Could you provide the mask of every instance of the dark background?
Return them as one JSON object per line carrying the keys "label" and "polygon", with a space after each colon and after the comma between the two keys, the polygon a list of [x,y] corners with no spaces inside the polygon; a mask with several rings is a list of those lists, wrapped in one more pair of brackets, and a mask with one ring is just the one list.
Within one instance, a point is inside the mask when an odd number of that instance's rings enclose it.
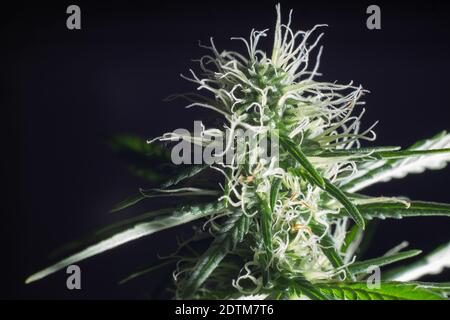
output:
{"label": "dark background", "polygon": [[[273,30],[275,19],[274,2],[239,1],[177,2],[170,1],[110,2],[60,1],[57,5],[42,1],[32,3],[16,1],[14,7],[1,6],[0,55],[2,142],[3,197],[1,219],[1,273],[0,298],[145,298],[149,288],[155,287],[157,276],[117,287],[118,280],[155,259],[157,253],[165,253],[172,247],[176,229],[138,241],[80,263],[82,274],[82,291],[68,291],[65,286],[66,274],[62,271],[27,287],[23,283],[26,276],[49,264],[48,255],[54,248],[122,217],[107,213],[111,206],[140,187],[146,187],[146,182],[129,174],[124,163],[115,157],[104,143],[104,138],[118,132],[137,133],[149,138],[179,127],[188,128],[205,114],[195,109],[185,110],[181,101],[166,103],[161,100],[171,93],[194,90],[193,86],[178,76],[194,65],[190,60],[201,56],[204,51],[198,47],[197,40],[207,41],[211,35],[219,48],[242,49],[242,44],[228,40],[232,36],[247,36],[252,28]],[[327,23],[321,67],[324,80],[346,82],[353,80],[371,91],[366,97],[367,111],[364,122],[367,126],[379,119],[377,143],[381,145],[400,145],[405,147],[417,140],[431,136],[444,129],[450,129],[449,75],[450,71],[450,7],[443,2],[427,1],[418,6],[411,2],[377,3],[382,7],[382,30],[371,31],[365,27],[367,2],[298,1],[282,2],[284,16],[293,7],[293,28],[307,29],[318,23]],[[450,220],[443,217],[383,221],[368,257],[381,254],[404,240],[409,240],[412,247],[428,251],[450,239]],[[405,195],[415,199],[450,202],[448,187],[450,173],[448,169],[409,177],[370,188],[368,192],[375,195]],[[66,28],[66,7],[71,4],[80,5],[82,13],[82,30],[71,31]],[[449,271],[439,276],[429,277],[425,280],[450,280]],[[272,38],[264,42],[269,49]]]}

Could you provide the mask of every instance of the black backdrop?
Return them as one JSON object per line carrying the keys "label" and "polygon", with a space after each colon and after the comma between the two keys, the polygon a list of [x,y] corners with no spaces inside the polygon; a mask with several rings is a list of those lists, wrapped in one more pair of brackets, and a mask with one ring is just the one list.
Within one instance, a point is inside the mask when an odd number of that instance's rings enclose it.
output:
{"label": "black backdrop", "polygon": [[[17,1],[12,8],[2,4],[0,38],[0,64],[3,155],[2,159],[4,198],[2,209],[1,298],[145,298],[148,290],[156,285],[158,276],[119,287],[116,281],[138,267],[154,260],[157,253],[173,247],[173,238],[179,230],[173,230],[125,246],[81,263],[83,286],[81,291],[66,290],[64,271],[27,287],[22,283],[27,275],[48,264],[48,254],[59,246],[120,217],[107,213],[114,203],[147,184],[143,181],[130,175],[125,166],[104,144],[103,138],[118,132],[138,133],[148,138],[179,127],[192,127],[192,121],[205,115],[199,110],[184,110],[182,102],[164,103],[162,99],[172,93],[188,91],[194,88],[178,76],[194,64],[189,59],[200,57],[203,51],[196,46],[199,39],[205,42],[213,35],[219,48],[242,48],[241,44],[227,40],[232,36],[247,36],[251,29],[273,28],[275,20],[274,3],[259,1],[224,1],[190,2],[156,1],[128,2],[102,1],[98,2],[64,1],[54,4],[43,1],[30,3]],[[289,7],[294,9],[293,27],[307,29],[318,23],[327,23],[321,67],[324,80],[345,82],[352,80],[370,90],[364,124],[369,125],[379,118],[377,144],[407,146],[417,140],[450,128],[450,103],[447,98],[449,89],[450,55],[450,7],[442,2],[427,1],[417,5],[410,2],[380,3],[382,14],[382,30],[370,31],[365,26],[367,2],[282,1],[285,16]],[[383,253],[403,240],[410,240],[411,248],[429,250],[450,239],[450,220],[443,218],[383,222],[368,257]],[[368,192],[379,195],[405,195],[415,199],[450,202],[447,186],[450,176],[450,168],[371,187]],[[72,3],[80,5],[82,12],[82,31],[69,31],[66,27],[66,7]],[[450,273],[446,273],[426,280],[450,280]]]}

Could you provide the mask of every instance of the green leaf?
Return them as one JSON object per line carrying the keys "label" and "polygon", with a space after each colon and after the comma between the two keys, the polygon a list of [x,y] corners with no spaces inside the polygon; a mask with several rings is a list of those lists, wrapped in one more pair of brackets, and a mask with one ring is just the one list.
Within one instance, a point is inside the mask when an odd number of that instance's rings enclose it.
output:
{"label": "green leaf", "polygon": [[158,183],[165,178],[165,173],[169,171],[171,166],[170,158],[170,154],[166,148],[163,145],[155,143],[150,144],[144,139],[136,135],[124,134],[118,134],[109,138],[107,142],[112,149],[117,153],[119,157],[125,160],[128,164],[131,171],[136,175],[156,183]]}
{"label": "green leaf", "polygon": [[145,199],[147,198],[142,194],[140,193],[129,197],[113,206],[113,208],[109,211],[112,213],[114,213],[123,210],[136,204]]}
{"label": "green leaf", "polygon": [[430,282],[426,282],[412,281],[408,283],[413,283],[421,287],[438,294],[443,295],[443,296],[448,298],[450,294],[450,282],[440,283]]}
{"label": "green leaf", "polygon": [[309,155],[313,155],[321,153],[323,150],[321,147],[320,143],[314,140],[303,138],[302,141],[300,148],[302,149],[305,154]]}
{"label": "green leaf", "polygon": [[146,222],[159,217],[165,217],[179,210],[178,208],[165,208],[162,209],[150,211],[139,215],[113,223],[101,228],[90,234],[82,237],[74,241],[72,241],[55,250],[50,254],[50,258],[54,259],[75,251],[79,250],[84,247],[88,247],[94,243],[102,241],[113,236],[118,233],[139,223]]}
{"label": "green leaf", "polygon": [[[421,173],[428,169],[431,170],[436,170],[444,168],[450,160],[450,152],[440,153],[431,152],[431,154],[426,154],[403,159],[380,160],[360,165],[356,174],[342,180],[341,185],[346,191],[355,192],[373,184],[380,182],[385,182],[395,178],[402,178],[411,173]],[[410,152],[423,150],[442,149],[442,150],[450,148],[450,135],[445,130],[432,138],[420,141],[409,147],[406,151]]]}
{"label": "green leaf", "polygon": [[361,228],[357,225],[356,224],[352,226],[352,228],[347,233],[343,243],[341,247],[341,252],[345,253],[348,249],[351,244],[357,239],[362,232]]}
{"label": "green leaf", "polygon": [[263,273],[264,283],[268,283],[269,279],[269,273],[268,271],[269,263],[272,257],[273,246],[272,243],[273,238],[272,237],[272,210],[269,205],[267,201],[260,196],[261,214],[261,229],[265,251],[265,254],[263,264],[264,271]]}
{"label": "green leaf", "polygon": [[423,258],[416,262],[410,265],[402,266],[384,273],[383,278],[387,280],[404,281],[409,281],[418,279],[423,276],[430,274],[438,274],[446,268],[450,268],[450,243],[442,245],[428,254]]}
{"label": "green leaf", "polygon": [[268,268],[269,263],[272,257],[272,252],[273,248],[272,243],[272,214],[277,200],[280,187],[282,181],[279,177],[274,177],[272,181],[270,193],[270,205],[268,205],[261,199],[263,211],[262,209],[261,225],[262,223],[261,229],[263,233],[263,238],[266,251],[265,264],[267,268],[263,273],[264,283],[267,284],[270,280],[270,274]]}
{"label": "green leaf", "polygon": [[419,284],[414,283],[394,282],[381,282],[379,288],[373,287],[369,288],[366,282],[331,282],[329,283],[317,283],[313,286],[318,289],[325,295],[331,299],[348,300],[447,300],[443,296]]}
{"label": "green leaf", "polygon": [[[186,206],[179,209],[166,209],[154,212],[150,212],[138,217],[132,218],[105,228],[93,235],[94,242],[83,249],[56,263],[28,277],[25,282],[30,283],[45,277],[70,265],[104,252],[129,242],[160,231],[183,224],[223,211],[224,207],[222,202],[194,206]],[[168,212],[172,212],[172,214],[163,214]]]}
{"label": "green leaf", "polygon": [[[381,219],[390,218],[400,219],[404,217],[433,216],[446,216],[450,217],[450,205],[446,204],[430,202],[416,201],[412,201],[408,206],[403,203],[394,202],[376,203],[357,205],[358,210],[365,219],[372,219],[377,218]],[[342,208],[338,215],[341,217],[347,215],[347,208]]]}
{"label": "green leaf", "polygon": [[329,158],[331,159],[336,158],[345,160],[364,161],[373,161],[381,158],[375,155],[381,152],[391,151],[395,151],[400,150],[400,147],[392,146],[384,146],[382,147],[366,147],[351,149],[335,149],[325,150],[322,148],[318,149],[314,152],[308,152],[307,155],[316,158]]}
{"label": "green leaf", "polygon": [[303,278],[297,278],[289,279],[288,282],[284,281],[280,281],[282,285],[288,286],[289,299],[296,299],[305,296],[312,300],[327,300],[327,296],[325,295],[311,283],[302,277]]}
{"label": "green leaf", "polygon": [[[311,221],[308,226],[309,226],[313,234],[319,237],[320,239],[321,250],[335,268],[341,268],[344,264],[342,259],[340,255],[336,249],[335,244],[332,238],[328,234],[324,225],[319,223],[315,221]],[[348,276],[350,274],[347,268],[343,268]]]}
{"label": "green leaf", "polygon": [[158,262],[154,263],[131,274],[121,280],[118,284],[123,284],[127,282],[149,274],[167,265],[173,264],[175,265],[181,256],[198,256],[196,249],[200,247],[203,248],[205,242],[209,243],[212,236],[210,233],[204,232],[206,233],[195,233],[194,236],[187,241],[180,243],[176,251],[167,257],[159,258],[163,261],[158,260]]}
{"label": "green leaf", "polygon": [[349,271],[354,274],[365,273],[370,266],[376,266],[380,267],[419,255],[421,252],[421,250],[410,250],[406,251],[397,253],[391,255],[367,260],[354,263],[348,267]]}
{"label": "green leaf", "polygon": [[172,163],[169,150],[159,143],[149,143],[144,139],[138,136],[123,134],[119,134],[111,137],[108,142],[111,148],[122,158],[127,161],[130,169],[134,174],[150,181],[162,188],[173,186],[196,175],[210,166],[205,164],[197,165],[176,165]]}
{"label": "green leaf", "polygon": [[[109,212],[117,212],[127,208],[136,204],[145,199],[150,198],[166,196],[174,196],[197,195],[213,195],[211,194],[194,194],[190,193],[180,194],[164,194],[161,190],[177,184],[192,177],[206,169],[209,166],[205,165],[193,165],[192,166],[182,167],[178,168],[172,177],[164,179],[164,183],[160,184],[160,189],[155,188],[146,190],[142,190],[138,193],[120,202],[113,207]],[[160,192],[153,192],[157,190]]]}
{"label": "green leaf", "polygon": [[[140,168],[130,167],[130,170],[135,174],[150,181],[155,182],[161,189],[168,188],[174,186],[195,176],[203,171],[209,167],[208,165],[173,165],[169,162],[168,162],[160,167],[153,167],[149,170]],[[136,203],[146,198],[147,197],[141,197],[141,194],[137,194],[129,198],[130,200],[134,198],[139,199]],[[160,174],[161,172],[165,172],[165,175]],[[135,203],[129,204],[134,205]]]}
{"label": "green leaf", "polygon": [[419,150],[406,150],[392,151],[388,151],[378,152],[374,153],[374,157],[378,158],[379,159],[402,159],[410,157],[416,157],[425,156],[446,154],[450,153],[450,148],[443,148],[445,149],[441,149]]}
{"label": "green leaf", "polygon": [[303,295],[307,297],[311,300],[327,300],[327,297],[323,294],[316,288],[312,285],[311,285],[303,283],[298,285],[298,290],[297,294],[299,297]]}
{"label": "green leaf", "polygon": [[363,233],[362,238],[360,242],[356,248],[355,253],[361,256],[367,251],[371,244],[377,229],[378,224],[378,220],[368,220],[370,221],[366,221],[366,228]]}
{"label": "green leaf", "polygon": [[380,152],[392,151],[396,151],[401,149],[401,147],[397,146],[382,146],[380,147],[365,147],[350,149],[335,149],[323,151],[320,153],[316,155],[319,156],[328,156],[333,157],[334,155],[338,156],[347,155],[364,154],[368,154]]}
{"label": "green leaf", "polygon": [[186,187],[188,188],[170,189],[160,189],[154,188],[145,190],[141,189],[139,194],[135,195],[124,200],[113,207],[110,212],[116,212],[127,208],[145,199],[165,197],[177,197],[200,196],[217,196],[220,194],[214,190],[209,190],[194,188]]}
{"label": "green leaf", "polygon": [[209,168],[209,165],[203,164],[199,165],[189,165],[185,166],[179,165],[172,176],[165,180],[160,186],[160,188],[166,188],[177,185],[178,184],[183,181],[193,177],[195,176],[206,169]]}
{"label": "green leaf", "polygon": [[377,160],[398,159],[402,159],[410,157],[415,157],[435,155],[444,154],[450,153],[450,148],[439,149],[425,150],[389,150],[377,151],[376,152],[377,148],[363,148],[359,149],[344,149],[340,150],[326,151],[315,156],[320,157],[332,158],[336,157],[340,158],[343,157],[347,157],[354,161],[372,161]]}
{"label": "green leaf", "polygon": [[119,284],[123,284],[128,282],[134,279],[150,273],[170,264],[175,264],[176,260],[175,262],[173,259],[169,259],[165,261],[136,272],[119,281]]}
{"label": "green leaf", "polygon": [[233,251],[242,240],[247,233],[249,228],[249,218],[242,212],[238,211],[231,214],[231,215],[222,227],[219,234],[215,238],[210,246],[199,259],[194,268],[192,273],[186,281],[186,282],[182,284],[182,289],[179,295],[183,298],[188,298],[193,296],[197,290],[205,281],[216,268],[229,252]]}
{"label": "green leaf", "polygon": [[317,185],[321,187],[325,187],[325,183],[323,178],[317,171],[304,154],[290,138],[286,136],[280,135],[280,141],[282,145],[300,164],[306,171],[310,176],[312,180]]}
{"label": "green leaf", "polygon": [[132,155],[143,155],[147,157],[151,157],[158,158],[164,162],[170,160],[170,156],[168,150],[163,146],[159,144],[154,143],[150,144],[144,139],[136,135],[126,134],[117,134],[109,138],[107,142],[112,149],[117,152],[121,154]]}
{"label": "green leaf", "polygon": [[282,179],[275,177],[272,181],[272,183],[270,193],[270,207],[273,212],[275,205],[278,198],[278,196]]}
{"label": "green leaf", "polygon": [[351,202],[343,192],[329,181],[325,178],[325,191],[327,192],[342,204],[346,210],[348,214],[363,231],[365,228],[365,222],[363,217],[356,206]]}
{"label": "green leaf", "polygon": [[341,247],[341,252],[345,254],[345,261],[351,261],[352,257],[356,255],[360,257],[364,255],[364,251],[365,252],[369,246],[375,232],[376,227],[378,220],[370,220],[366,222],[366,228],[363,232],[357,225],[353,225],[350,231],[348,231]]}
{"label": "green leaf", "polygon": [[167,178],[166,177],[165,173],[170,170],[169,169],[169,164],[166,164],[166,167],[162,169],[158,170],[154,166],[146,168],[142,166],[144,166],[145,165],[140,166],[129,164],[128,166],[128,170],[135,176],[141,178],[150,182],[156,185]]}
{"label": "green leaf", "polygon": [[[343,205],[346,209],[345,213],[352,218],[359,227],[364,230],[365,226],[365,222],[364,219],[357,208],[348,198],[344,192],[334,185],[327,179],[324,179],[324,187],[321,188],[326,191],[330,196],[334,198]],[[311,183],[313,183],[312,177],[310,176],[308,172],[304,171],[303,168],[292,169],[289,171],[300,176]]]}

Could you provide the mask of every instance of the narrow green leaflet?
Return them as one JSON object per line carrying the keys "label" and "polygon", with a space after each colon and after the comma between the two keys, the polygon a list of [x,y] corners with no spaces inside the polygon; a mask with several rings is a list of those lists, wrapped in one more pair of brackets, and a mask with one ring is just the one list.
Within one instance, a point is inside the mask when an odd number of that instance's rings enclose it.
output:
{"label": "narrow green leaflet", "polygon": [[396,151],[401,149],[401,147],[397,146],[382,146],[380,147],[365,147],[350,149],[335,149],[323,151],[319,153],[316,153],[317,156],[324,156],[324,157],[328,156],[332,157],[335,155],[342,155],[369,154],[380,152],[392,151]]}
{"label": "narrow green leaflet", "polygon": [[372,242],[379,222],[379,220],[370,220],[366,221],[366,228],[362,234],[362,238],[357,245],[353,248],[353,252],[350,254],[357,254],[361,256],[368,250],[371,245]]}
{"label": "narrow green leaflet", "polygon": [[[278,198],[279,191],[282,180],[279,178],[275,177],[272,182],[270,193],[269,205],[266,203],[262,203],[262,216],[261,218],[262,224],[261,228],[263,232],[263,239],[265,244],[266,252],[266,266],[268,266],[270,259],[271,261],[273,248],[272,241],[272,213],[275,207],[276,202]],[[266,284],[269,280],[269,275],[268,270],[264,270],[264,278]],[[263,199],[260,200],[265,202]]]}
{"label": "narrow green leaflet", "polygon": [[121,157],[128,161],[131,171],[137,175],[153,182],[161,188],[167,188],[175,185],[194,176],[208,168],[209,166],[205,164],[197,165],[176,165],[172,164],[169,151],[162,144],[154,143],[150,143],[138,136],[123,134],[119,134],[109,138],[108,143],[113,150]]}
{"label": "narrow green leaflet", "polygon": [[323,187],[325,187],[325,183],[322,177],[317,171],[304,154],[290,138],[280,135],[280,141],[283,146],[291,155],[293,157],[298,161],[310,176],[316,185]]}
{"label": "narrow green leaflet", "polygon": [[[363,217],[360,213],[358,209],[349,199],[344,192],[343,192],[337,187],[331,183],[328,179],[324,179],[324,187],[322,187],[328,194],[342,204],[342,206],[346,209],[345,213],[352,218],[359,227],[364,230],[365,226],[365,222]],[[310,175],[302,168],[297,168],[295,169],[291,169],[290,172],[295,173],[311,183],[314,183],[314,181]]]}
{"label": "narrow green leaflet", "polygon": [[175,260],[171,259],[169,259],[165,261],[160,263],[136,272],[119,281],[119,284],[123,284],[128,282],[134,279],[150,273],[163,267],[167,265],[174,264],[175,264]]}
{"label": "narrow green leaflet", "polygon": [[421,250],[411,250],[402,252],[390,255],[358,262],[354,263],[348,267],[349,271],[354,274],[365,273],[370,266],[376,266],[380,267],[419,255],[421,252]]}
{"label": "narrow green leaflet", "polygon": [[139,223],[146,222],[159,217],[165,217],[179,210],[175,208],[165,208],[163,209],[155,210],[143,213],[136,216],[113,223],[101,228],[93,233],[70,242],[61,247],[58,248],[50,254],[50,259],[55,259],[74,251],[80,250],[80,248],[87,247],[93,244],[104,240],[111,237],[116,234]]}
{"label": "narrow green leaflet", "polygon": [[[156,183],[162,182],[166,177],[164,172],[168,171],[170,160],[170,155],[167,149],[163,145],[154,143],[150,144],[146,142],[146,140],[136,135],[124,134],[118,134],[109,138],[107,142],[112,149],[117,153],[119,157],[127,161],[130,171],[136,175]],[[165,170],[161,170],[161,168],[165,168]]]}
{"label": "narrow green leaflet", "polygon": [[282,180],[279,178],[275,177],[272,182],[272,184],[270,192],[270,207],[273,211],[275,206],[278,196]]}
{"label": "narrow green leaflet", "polygon": [[437,155],[445,155],[450,153],[450,148],[445,148],[443,149],[418,150],[409,150],[389,151],[377,152],[373,154],[374,157],[380,159],[402,159],[412,157],[428,156]]}
{"label": "narrow green leaflet", "polygon": [[374,286],[370,286],[370,288],[366,282],[332,282],[328,283],[316,283],[315,288],[331,299],[350,300],[447,300],[444,296],[422,285],[414,283],[392,282],[381,282],[379,287]]}
{"label": "narrow green leaflet", "polygon": [[[414,201],[407,204],[395,202],[375,203],[357,205],[358,210],[365,219],[372,219],[377,218],[382,219],[391,218],[400,219],[404,217],[433,216],[446,216],[450,217],[450,204],[445,204],[430,202]],[[347,209],[343,208],[339,214],[341,216],[348,215]]]}
{"label": "narrow green leaflet", "polygon": [[187,241],[181,244],[180,245],[177,250],[170,255],[162,258],[157,262],[143,268],[130,274],[119,282],[119,284],[123,284],[127,282],[149,274],[167,265],[175,265],[178,260],[180,256],[187,254],[193,255],[191,253],[197,254],[196,248],[198,245],[201,246],[207,241],[209,241],[212,236],[210,233],[204,233],[200,234],[196,233],[193,238],[191,238]]}
{"label": "narrow green leaflet", "polygon": [[[385,182],[395,178],[402,178],[411,173],[421,173],[427,170],[436,170],[444,168],[450,160],[450,152],[438,153],[433,153],[420,156],[409,157],[404,159],[380,160],[371,162],[360,166],[357,174],[345,179],[341,183],[341,187],[350,192],[355,192],[373,184],[380,182]],[[446,149],[450,148],[450,134],[444,131],[429,139],[420,141],[408,148],[407,151],[442,149]]]}
{"label": "narrow green leaflet", "polygon": [[113,208],[109,211],[112,213],[114,213],[123,210],[132,206],[147,198],[142,193],[138,193],[138,194],[131,196],[113,206]]}
{"label": "narrow green leaflet", "polygon": [[[321,248],[324,254],[335,268],[342,268],[343,264],[344,264],[342,259],[335,247],[335,244],[333,240],[326,232],[325,226],[315,221],[311,221],[309,225],[308,225],[311,229],[312,233],[321,238],[320,242]],[[349,273],[347,269],[344,269],[348,275]]]}
{"label": "narrow green leaflet", "polygon": [[167,149],[160,144],[156,144],[154,143],[150,144],[144,139],[136,135],[126,134],[117,134],[108,139],[108,143],[111,148],[115,151],[121,154],[132,156],[137,155],[143,155],[143,156],[157,159],[162,162],[166,162],[170,159],[170,155]]}
{"label": "narrow green leaflet", "polygon": [[[152,165],[148,163],[148,167],[138,166],[133,164],[129,164],[131,165],[128,165],[128,169],[132,174],[145,180],[150,182],[153,185],[157,185],[161,182],[164,181],[167,177],[165,173],[170,170],[166,169],[158,169]],[[171,166],[167,166],[168,169]]]}
{"label": "narrow green leaflet", "polygon": [[272,210],[269,206],[268,202],[264,199],[260,198],[261,210],[261,230],[262,232],[264,245],[266,253],[265,261],[266,269],[271,258],[273,249],[272,244]]}
{"label": "narrow green leaflet", "polygon": [[363,230],[365,229],[365,222],[363,217],[356,206],[351,202],[343,192],[329,181],[325,178],[325,191],[327,192],[342,204],[346,210],[349,216],[351,216],[357,225]]}
{"label": "narrow green leaflet", "polygon": [[229,252],[235,249],[236,245],[241,242],[248,231],[249,225],[249,218],[241,212],[234,212],[228,219],[222,227],[221,233],[217,235],[208,249],[202,255],[193,269],[192,273],[183,286],[182,292],[179,294],[183,298],[188,298],[193,296],[197,290],[205,281],[216,268]]}
{"label": "narrow green leaflet", "polygon": [[199,165],[195,165],[183,166],[177,167],[176,171],[175,171],[174,175],[165,180],[160,186],[160,188],[166,188],[177,185],[178,184],[183,181],[193,177],[200,173],[206,169],[209,168],[209,165],[203,164]]}
{"label": "narrow green leaflet", "polygon": [[450,243],[442,245],[430,253],[420,260],[412,264],[400,267],[389,271],[384,274],[383,278],[387,280],[404,281],[410,281],[418,279],[423,276],[430,274],[438,274],[446,268],[450,268]]}
{"label": "narrow green leaflet", "polygon": [[344,259],[345,262],[350,262],[355,255],[359,257],[363,256],[363,255],[370,245],[372,241],[373,237],[378,221],[379,220],[366,220],[366,228],[364,231],[356,225],[353,225],[349,231],[347,232],[341,247],[341,253],[345,254]]}
{"label": "narrow green leaflet", "polygon": [[210,190],[188,187],[184,188],[172,189],[159,189],[155,188],[144,190],[140,190],[139,194],[132,196],[117,204],[113,208],[110,212],[116,212],[127,208],[136,204],[141,201],[145,199],[165,197],[176,197],[199,196],[216,196],[220,193],[214,190]]}
{"label": "narrow green leaflet", "polygon": [[[221,201],[216,203],[194,206],[186,206],[179,209],[172,209],[172,214],[159,216],[153,218],[148,221],[138,221],[139,217],[130,219],[118,224],[115,224],[113,228],[107,228],[100,232],[108,235],[108,236],[86,247],[82,250],[28,277],[25,282],[28,283],[41,279],[65,267],[119,246],[126,243],[152,234],[178,225],[183,224],[223,211],[224,207]],[[111,236],[110,231],[114,231]],[[98,235],[95,238],[97,241]]]}
{"label": "narrow green leaflet", "polygon": [[353,242],[357,240],[361,235],[362,231],[360,227],[356,224],[352,226],[352,227],[347,234],[341,247],[341,252],[345,253]]}
{"label": "narrow green leaflet", "polygon": [[448,298],[450,294],[450,282],[437,283],[433,282],[428,282],[412,281],[408,283],[412,283],[417,285],[428,290],[444,296],[444,297]]}
{"label": "narrow green leaflet", "polygon": [[[363,152],[364,149],[371,149],[369,148],[362,149],[346,149],[331,151],[322,152],[315,157],[335,158],[334,157],[340,158],[345,157],[354,161],[359,161],[368,162],[376,160],[401,159],[412,157],[428,156],[433,155],[445,154],[450,153],[450,148],[441,149],[423,150],[398,150],[376,151],[369,151]],[[377,148],[371,148],[375,150]]]}

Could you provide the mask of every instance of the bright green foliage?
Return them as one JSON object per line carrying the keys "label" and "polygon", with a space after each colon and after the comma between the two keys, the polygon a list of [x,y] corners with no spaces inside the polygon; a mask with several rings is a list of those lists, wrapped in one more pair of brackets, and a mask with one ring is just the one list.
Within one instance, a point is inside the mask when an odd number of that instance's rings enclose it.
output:
{"label": "bright green foliage", "polygon": [[369,288],[365,282],[342,282],[340,283],[334,283],[316,284],[317,289],[328,298],[333,299],[356,300],[442,300],[446,299],[443,295],[433,290],[414,283],[390,282],[383,282],[378,289],[377,287]]}

